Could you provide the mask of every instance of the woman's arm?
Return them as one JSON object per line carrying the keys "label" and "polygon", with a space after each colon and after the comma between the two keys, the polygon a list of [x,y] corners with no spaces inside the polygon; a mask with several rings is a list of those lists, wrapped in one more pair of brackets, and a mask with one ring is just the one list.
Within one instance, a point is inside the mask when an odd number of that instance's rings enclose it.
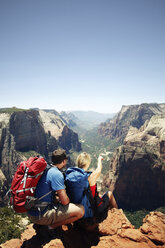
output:
{"label": "woman's arm", "polygon": [[96,170],[92,172],[90,176],[89,175],[88,179],[90,186],[91,186],[95,185],[97,180],[101,173],[102,169],[102,163],[103,157],[100,155],[99,154],[98,161],[98,162]]}

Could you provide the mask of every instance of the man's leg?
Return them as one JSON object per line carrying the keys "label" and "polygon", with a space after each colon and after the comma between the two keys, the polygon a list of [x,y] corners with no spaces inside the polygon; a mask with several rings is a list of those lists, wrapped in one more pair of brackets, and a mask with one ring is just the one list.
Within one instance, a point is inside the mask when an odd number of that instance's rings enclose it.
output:
{"label": "man's leg", "polygon": [[55,222],[53,224],[49,225],[50,227],[55,228],[59,226],[60,226],[74,222],[83,217],[85,212],[84,207],[82,205],[74,204],[70,203],[70,204],[66,206],[62,206],[58,209],[57,213],[57,217]]}

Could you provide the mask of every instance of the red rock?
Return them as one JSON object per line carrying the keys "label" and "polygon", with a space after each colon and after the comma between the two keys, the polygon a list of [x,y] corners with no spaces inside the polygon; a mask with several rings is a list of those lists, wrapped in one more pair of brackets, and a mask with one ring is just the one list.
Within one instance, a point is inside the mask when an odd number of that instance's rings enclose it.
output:
{"label": "red rock", "polygon": [[37,237],[33,228],[32,225],[27,226],[27,228],[21,237],[21,240],[15,239],[8,241],[0,246],[0,248],[53,248],[96,248],[94,247],[101,248],[148,248],[165,247],[165,215],[159,212],[152,212],[144,218],[144,224],[139,229],[135,229],[133,225],[129,221],[124,214],[122,210],[113,209],[108,212],[108,218],[102,222],[99,226],[99,232],[93,232],[89,231],[79,228],[73,226],[69,229],[64,225],[61,230],[61,234],[60,238],[55,238],[47,240],[42,240]]}
{"label": "red rock", "polygon": [[140,229],[141,232],[148,236],[148,238],[152,240],[155,243],[159,245],[161,245],[165,244],[165,215],[163,213],[159,212],[150,212],[150,214],[145,217],[144,222],[144,223]]}
{"label": "red rock", "polygon": [[121,229],[134,228],[132,224],[129,221],[124,214],[122,209],[112,209],[112,210],[108,212],[108,217],[100,224],[99,225],[99,229],[102,234],[107,235],[113,235],[119,233]]}
{"label": "red rock", "polygon": [[23,240],[17,239],[14,239],[10,240],[1,245],[0,244],[0,248],[20,248],[23,242],[21,241]]}

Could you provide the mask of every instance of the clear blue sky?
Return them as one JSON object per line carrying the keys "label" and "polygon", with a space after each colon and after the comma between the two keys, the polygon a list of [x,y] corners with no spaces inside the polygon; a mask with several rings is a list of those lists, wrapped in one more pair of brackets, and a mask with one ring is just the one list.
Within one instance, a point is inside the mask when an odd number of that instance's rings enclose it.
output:
{"label": "clear blue sky", "polygon": [[122,105],[138,104],[146,102],[165,103],[165,0],[0,0],[0,107],[12,107],[29,108],[34,107],[55,109],[59,111],[64,110],[91,110],[99,112],[113,113],[119,111]]}

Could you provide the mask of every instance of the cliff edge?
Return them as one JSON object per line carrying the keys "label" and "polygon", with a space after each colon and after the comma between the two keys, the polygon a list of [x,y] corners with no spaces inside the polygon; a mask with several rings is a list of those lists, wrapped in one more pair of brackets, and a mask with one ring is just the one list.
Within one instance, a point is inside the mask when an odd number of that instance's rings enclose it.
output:
{"label": "cliff edge", "polygon": [[121,209],[113,209],[108,212],[108,216],[106,220],[99,224],[98,232],[93,232],[82,229],[72,226],[71,225],[69,229],[67,226],[63,226],[61,230],[55,236],[50,239],[44,239],[38,238],[36,234],[32,224],[28,226],[24,233],[22,234],[21,239],[14,239],[0,245],[0,248],[54,248],[92,248],[96,247],[101,248],[148,248],[165,247],[165,214],[158,212],[151,212],[143,219],[143,225],[139,229],[135,229],[133,225],[129,221],[126,217]]}

